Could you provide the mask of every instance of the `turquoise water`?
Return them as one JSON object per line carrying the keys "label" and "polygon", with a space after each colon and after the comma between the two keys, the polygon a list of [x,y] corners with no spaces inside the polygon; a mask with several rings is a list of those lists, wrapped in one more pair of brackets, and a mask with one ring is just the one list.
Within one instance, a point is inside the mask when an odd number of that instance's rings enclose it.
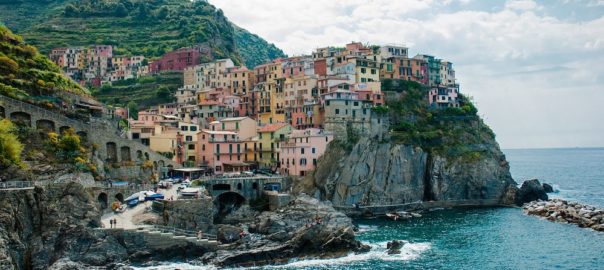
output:
{"label": "turquoise water", "polygon": [[[499,208],[493,209],[445,210],[428,212],[421,218],[404,222],[396,222],[385,220],[362,220],[357,222],[361,230],[358,239],[373,247],[372,252],[330,260],[303,260],[280,266],[263,267],[262,269],[420,269],[604,269],[604,234],[570,225],[559,224],[524,215],[520,209]],[[555,185],[560,191],[556,196],[604,207],[604,149],[546,149],[544,150],[509,150],[505,152],[510,162],[514,178],[519,182],[523,179],[535,177]],[[399,255],[388,255],[384,252],[386,243],[394,239],[408,242]],[[183,269],[198,269],[195,267],[179,263],[177,267]],[[170,265],[165,269],[172,269],[177,265]]]}

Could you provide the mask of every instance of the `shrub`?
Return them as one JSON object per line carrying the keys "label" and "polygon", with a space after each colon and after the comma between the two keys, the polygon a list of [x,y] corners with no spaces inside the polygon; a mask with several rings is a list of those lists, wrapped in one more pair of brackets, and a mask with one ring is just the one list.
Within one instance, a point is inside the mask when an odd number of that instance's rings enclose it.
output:
{"label": "shrub", "polygon": [[13,123],[6,119],[2,119],[4,120],[0,120],[0,166],[7,166],[13,164],[23,166],[20,158],[23,146],[18,139],[17,132],[16,128]]}

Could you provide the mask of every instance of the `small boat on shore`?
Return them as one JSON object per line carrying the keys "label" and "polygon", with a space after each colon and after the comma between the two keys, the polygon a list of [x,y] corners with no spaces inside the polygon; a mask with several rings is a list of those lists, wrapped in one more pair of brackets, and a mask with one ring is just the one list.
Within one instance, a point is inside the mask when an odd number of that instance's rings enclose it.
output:
{"label": "small boat on shore", "polygon": [[134,199],[128,200],[126,201],[128,206],[130,207],[134,207],[138,205],[139,201],[138,198],[136,198]]}
{"label": "small boat on shore", "polygon": [[157,193],[149,191],[145,193],[145,195],[144,200],[147,201],[162,200],[164,199],[164,195],[160,193]]}
{"label": "small boat on shore", "polygon": [[200,189],[198,188],[185,188],[181,190],[180,193],[181,196],[198,196],[200,193]]}

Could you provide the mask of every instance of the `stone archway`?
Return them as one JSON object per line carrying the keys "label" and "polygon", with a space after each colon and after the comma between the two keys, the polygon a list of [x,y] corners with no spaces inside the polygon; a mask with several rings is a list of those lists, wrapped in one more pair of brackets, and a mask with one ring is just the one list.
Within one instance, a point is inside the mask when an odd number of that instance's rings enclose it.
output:
{"label": "stone archway", "polygon": [[143,161],[143,155],[141,150],[137,150],[136,153],[136,159],[139,161]]}
{"label": "stone archway", "polygon": [[1,106],[0,107],[0,118],[4,118],[6,117],[5,112],[5,108]]}
{"label": "stone archway", "polygon": [[109,162],[116,162],[118,161],[117,152],[117,147],[116,143],[112,142],[107,142],[106,145],[106,153],[107,155],[106,160]]}
{"label": "stone archway", "polygon": [[220,223],[225,216],[235,211],[241,207],[245,202],[245,197],[238,193],[234,192],[226,192],[217,196],[214,202],[216,209],[218,210],[214,218],[215,223]]}
{"label": "stone archway", "polygon": [[59,134],[61,134],[61,135],[71,128],[72,127],[66,126],[61,126],[59,129]]}
{"label": "stone archway", "polygon": [[31,117],[31,115],[27,113],[23,112],[14,112],[10,114],[10,118],[13,122],[22,124],[27,126],[30,127],[32,126]]}
{"label": "stone archway", "polygon": [[158,167],[161,168],[165,167],[165,164],[163,160],[159,160],[158,163]]}
{"label": "stone archway", "polygon": [[120,149],[120,155],[121,161],[131,161],[130,147],[126,146],[122,146]]}
{"label": "stone archway", "polygon": [[80,139],[84,141],[85,139],[86,141],[88,137],[87,136],[87,132],[83,131],[79,131],[75,133],[80,137]]}
{"label": "stone archway", "polygon": [[144,153],[145,159],[145,160],[149,160],[150,159],[149,155],[150,154],[146,152]]}
{"label": "stone archway", "polygon": [[156,170],[158,170],[158,165],[157,161],[153,161],[154,170],[158,171]]}
{"label": "stone archway", "polygon": [[41,119],[36,121],[36,129],[45,131],[46,132],[54,132],[55,130],[55,125],[54,121],[49,120],[45,119]]}
{"label": "stone archway", "polygon": [[117,193],[115,196],[115,200],[120,201],[118,202],[123,203],[125,202],[124,199],[124,195],[121,193]]}
{"label": "stone archway", "polygon": [[108,206],[108,195],[106,193],[102,192],[98,195],[97,200],[100,205],[101,209],[106,209]]}

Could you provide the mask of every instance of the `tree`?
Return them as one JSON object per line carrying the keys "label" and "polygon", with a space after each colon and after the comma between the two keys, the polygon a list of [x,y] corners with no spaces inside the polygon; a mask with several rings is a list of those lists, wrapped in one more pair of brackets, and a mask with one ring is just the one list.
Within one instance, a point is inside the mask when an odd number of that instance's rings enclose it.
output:
{"label": "tree", "polygon": [[18,137],[16,133],[16,128],[13,123],[6,119],[2,119],[4,120],[0,120],[0,167],[8,166],[13,164],[23,166],[21,162],[20,156],[23,149],[23,145],[19,142]]}
{"label": "tree", "polygon": [[138,116],[138,106],[136,102],[132,101],[130,101],[127,105],[126,107],[128,108],[130,117],[136,120],[137,120]]}
{"label": "tree", "polygon": [[161,87],[159,87],[156,93],[156,97],[163,100],[167,100],[170,99],[170,91],[167,87],[163,86]]}
{"label": "tree", "polygon": [[143,20],[147,18],[150,12],[149,8],[146,3],[141,3],[138,8],[137,17],[139,20]]}
{"label": "tree", "polygon": [[164,6],[160,8],[157,13],[157,18],[160,19],[164,19],[168,16],[169,12],[168,8]]}
{"label": "tree", "polygon": [[79,10],[72,4],[68,4],[65,8],[64,12],[66,17],[75,17],[79,15]]}
{"label": "tree", "polygon": [[123,3],[120,3],[116,6],[115,15],[119,17],[124,17],[128,16],[128,11]]}
{"label": "tree", "polygon": [[8,74],[15,73],[18,71],[19,67],[18,63],[12,59],[6,56],[0,56],[0,74]]}

